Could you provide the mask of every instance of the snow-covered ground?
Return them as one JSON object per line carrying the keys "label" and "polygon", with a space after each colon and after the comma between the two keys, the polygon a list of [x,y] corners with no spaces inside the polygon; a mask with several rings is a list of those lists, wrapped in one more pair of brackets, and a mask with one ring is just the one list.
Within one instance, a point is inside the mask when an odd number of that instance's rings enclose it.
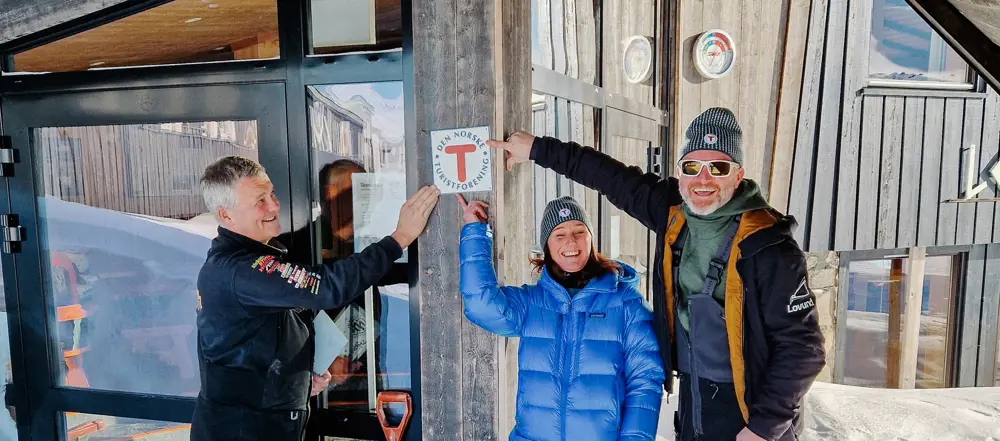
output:
{"label": "snow-covered ground", "polygon": [[[816,382],[806,397],[806,424],[802,441],[993,441],[1000,441],[1000,387],[914,390],[894,390],[865,388]],[[674,441],[672,419],[677,403],[676,397],[670,397],[668,404],[665,398],[661,412],[657,441]]]}

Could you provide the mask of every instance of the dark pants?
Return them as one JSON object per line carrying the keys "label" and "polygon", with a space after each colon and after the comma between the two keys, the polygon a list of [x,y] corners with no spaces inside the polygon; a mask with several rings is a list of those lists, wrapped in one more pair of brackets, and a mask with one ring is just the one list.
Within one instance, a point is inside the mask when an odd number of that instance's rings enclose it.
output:
{"label": "dark pants", "polygon": [[733,384],[715,382],[704,379],[699,379],[699,386],[701,398],[702,434],[696,435],[693,426],[690,375],[680,374],[680,400],[674,416],[674,425],[677,441],[733,441],[746,424],[743,419]]}
{"label": "dark pants", "polygon": [[307,410],[258,411],[246,408],[227,406],[198,399],[192,421],[190,441],[304,441],[306,426],[309,414]]}

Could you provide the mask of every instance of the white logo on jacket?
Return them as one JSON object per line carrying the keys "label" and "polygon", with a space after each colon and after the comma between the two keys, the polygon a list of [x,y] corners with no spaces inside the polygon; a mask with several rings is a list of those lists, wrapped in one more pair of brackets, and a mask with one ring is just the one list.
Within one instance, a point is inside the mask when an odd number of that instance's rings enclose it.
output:
{"label": "white logo on jacket", "polygon": [[806,279],[803,279],[799,286],[796,288],[790,296],[786,311],[790,314],[806,310],[815,307],[815,301],[806,281]]}

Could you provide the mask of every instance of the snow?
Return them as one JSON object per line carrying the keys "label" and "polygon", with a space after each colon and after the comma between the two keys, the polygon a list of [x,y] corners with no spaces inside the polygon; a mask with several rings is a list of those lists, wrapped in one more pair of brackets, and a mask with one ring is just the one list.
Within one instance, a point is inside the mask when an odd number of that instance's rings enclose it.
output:
{"label": "snow", "polygon": [[[806,425],[800,441],[871,441],[876,440],[899,441],[1000,441],[1000,387],[901,390],[868,388],[816,382],[806,397],[805,408]],[[664,399],[656,441],[673,441],[673,414],[677,404],[677,396]]]}

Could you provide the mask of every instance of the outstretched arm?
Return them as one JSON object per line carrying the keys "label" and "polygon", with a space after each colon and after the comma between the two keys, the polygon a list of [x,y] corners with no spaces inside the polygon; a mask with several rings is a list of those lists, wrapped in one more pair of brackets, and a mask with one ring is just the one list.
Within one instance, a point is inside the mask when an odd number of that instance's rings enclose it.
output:
{"label": "outstretched arm", "polygon": [[647,173],[638,167],[628,166],[608,155],[591,148],[549,137],[536,137],[523,132],[517,132],[506,142],[489,141],[490,146],[503,149],[508,153],[508,170],[515,163],[531,160],[543,167],[548,168],[606,196],[610,202],[649,228],[654,230],[666,224],[670,207],[682,203],[677,181],[672,178],[664,179],[654,173]]}

